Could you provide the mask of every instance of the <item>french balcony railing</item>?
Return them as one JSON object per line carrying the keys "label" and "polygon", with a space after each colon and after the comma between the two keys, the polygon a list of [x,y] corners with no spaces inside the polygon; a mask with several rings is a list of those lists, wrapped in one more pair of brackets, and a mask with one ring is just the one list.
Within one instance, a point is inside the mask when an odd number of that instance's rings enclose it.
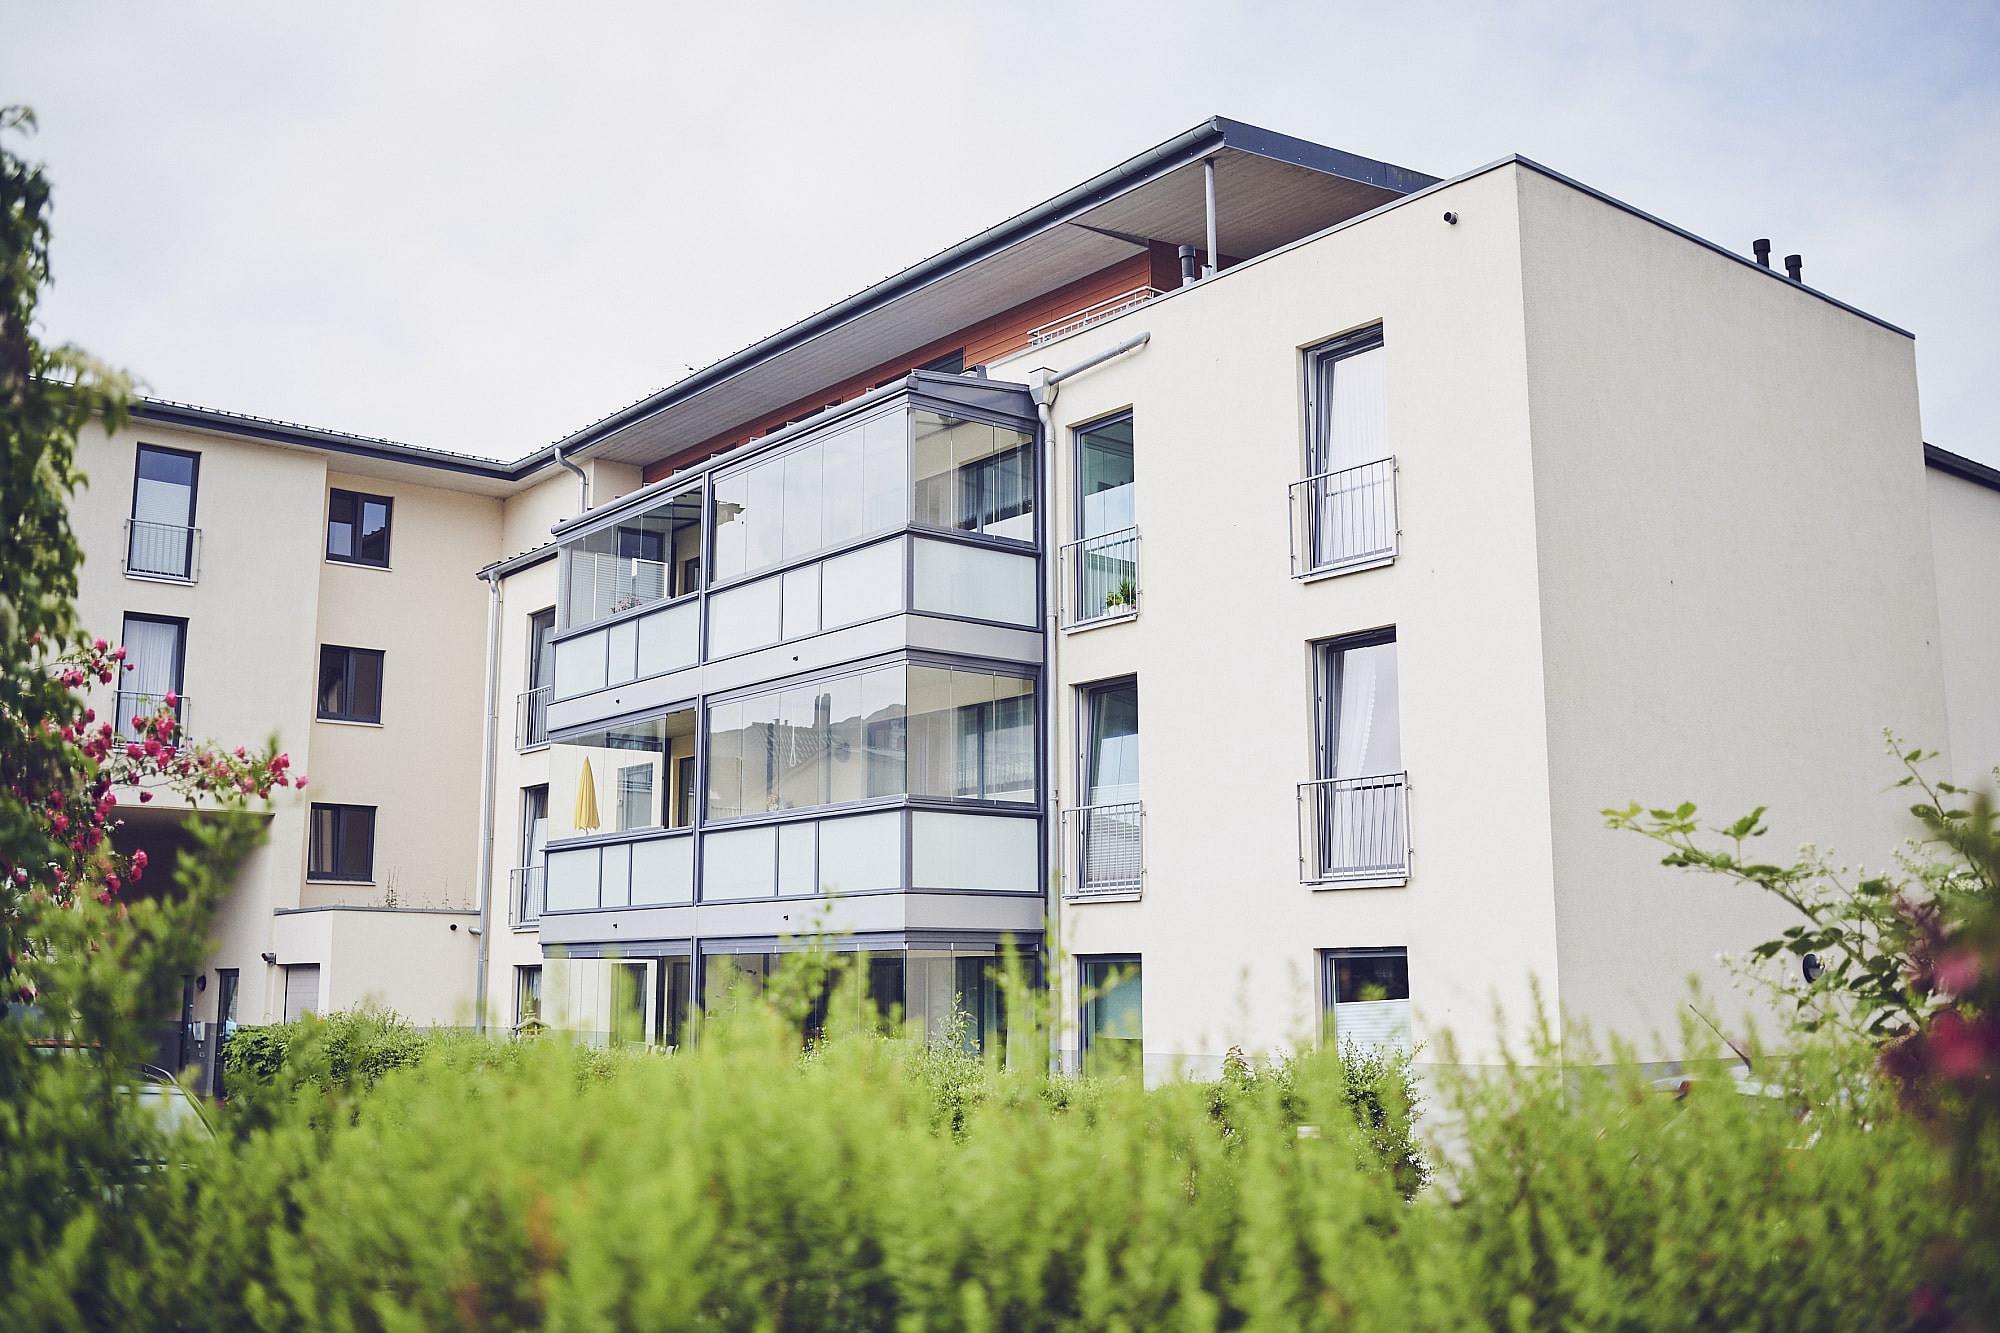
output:
{"label": "french balcony railing", "polygon": [[129,577],[192,583],[198,581],[200,548],[202,532],[199,528],[140,520],[127,520],[126,525],[125,557],[123,571]]}
{"label": "french balcony railing", "polygon": [[1301,880],[1306,883],[1400,883],[1408,877],[1407,774],[1400,773],[1319,781],[1299,785]]}
{"label": "french balcony railing", "polygon": [[570,599],[570,624],[579,625],[669,598],[672,568],[665,562],[572,549],[567,555]]}
{"label": "french balcony railing", "polygon": [[1070,851],[1069,863],[1075,872],[1066,895],[1073,898],[1137,896],[1143,885],[1143,806],[1137,802],[1074,807],[1064,812]]}
{"label": "french balcony railing", "polygon": [[1300,579],[1389,563],[1397,555],[1399,536],[1397,503],[1396,462],[1393,457],[1309,477],[1290,487],[1292,574]]}
{"label": "french balcony railing", "polygon": [[519,693],[517,699],[516,750],[523,752],[548,746],[547,709],[553,686],[542,686]]}
{"label": "french balcony railing", "polygon": [[512,908],[512,924],[525,926],[538,922],[543,913],[545,904],[545,887],[544,868],[538,865],[513,869],[510,873],[510,904]]}
{"label": "french balcony railing", "polygon": [[1029,347],[1038,347],[1133,310],[1162,294],[1158,289],[1147,286],[1134,289],[1099,302],[1029,331]]}
{"label": "french balcony railing", "polygon": [[158,714],[162,709],[171,707],[179,728],[184,733],[187,723],[188,697],[177,693],[173,694],[173,705],[167,704],[168,692],[152,692],[120,690],[117,695],[117,713],[114,725],[117,738],[124,740],[140,739],[143,734],[134,724],[134,719],[147,720]]}
{"label": "french balcony railing", "polygon": [[1131,527],[1074,541],[1063,546],[1060,554],[1063,591],[1063,626],[1068,630],[1127,620],[1137,615],[1139,602],[1139,529]]}

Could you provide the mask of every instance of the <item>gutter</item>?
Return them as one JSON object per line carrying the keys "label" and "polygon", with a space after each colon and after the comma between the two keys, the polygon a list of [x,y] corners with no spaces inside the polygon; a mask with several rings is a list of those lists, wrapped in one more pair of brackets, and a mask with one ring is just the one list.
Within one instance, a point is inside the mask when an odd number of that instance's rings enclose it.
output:
{"label": "gutter", "polygon": [[488,966],[492,916],[494,809],[495,801],[498,663],[499,656],[501,595],[499,577],[490,573],[484,577],[489,587],[488,624],[488,646],[485,682],[485,713],[482,741],[480,825],[477,852],[479,914],[477,964],[475,987],[475,1030],[483,1034],[487,1028]]}

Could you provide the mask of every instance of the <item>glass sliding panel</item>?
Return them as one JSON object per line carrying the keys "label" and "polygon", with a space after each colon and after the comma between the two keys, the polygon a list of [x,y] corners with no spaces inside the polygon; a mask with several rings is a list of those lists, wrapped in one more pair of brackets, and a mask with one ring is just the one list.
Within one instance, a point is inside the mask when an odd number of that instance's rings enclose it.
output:
{"label": "glass sliding panel", "polygon": [[822,687],[826,703],[826,723],[824,762],[826,773],[826,800],[831,803],[863,800],[870,796],[863,704],[865,676],[851,675],[827,680]]}
{"label": "glass sliding panel", "polygon": [[698,662],[698,636],[699,614],[695,603],[688,602],[645,616],[637,621],[638,677],[644,678],[690,667]]}
{"label": "glass sliding panel", "polygon": [[789,571],[782,576],[782,638],[789,640],[816,634],[820,631],[821,590],[820,586],[821,566],[815,564]]}
{"label": "glass sliding panel", "polygon": [[745,813],[741,748],[745,715],[745,703],[738,700],[710,705],[707,714],[708,736],[708,773],[707,814],[710,819],[727,819]]}
{"label": "glass sliding panel", "polygon": [[588,534],[563,548],[568,589],[568,625],[574,627],[678,595],[678,562],[686,552],[699,557],[701,494],[694,488],[608,527]]}
{"label": "glass sliding panel", "polygon": [[778,643],[782,636],[782,593],[780,579],[770,578],[711,595],[708,600],[710,661]]}
{"label": "glass sliding panel", "polygon": [[822,596],[822,625],[830,629],[898,613],[904,609],[903,586],[903,542],[892,540],[829,559],[823,565]]}
{"label": "glass sliding panel", "polygon": [[922,411],[913,413],[915,523],[1025,541],[1034,541],[1034,461],[1031,436],[1007,428],[954,419]]}
{"label": "glass sliding panel", "polygon": [[917,888],[1035,892],[1039,885],[1039,826],[1036,820],[996,816],[919,811],[912,812],[912,885]]}
{"label": "glass sliding panel", "polygon": [[1034,799],[1034,746],[1035,706],[1032,680],[971,671],[915,666],[909,668],[909,753],[911,794],[949,798],[1030,802]]}
{"label": "glass sliding panel", "polygon": [[896,888],[902,886],[902,816],[898,812],[826,820],[819,823],[818,893],[837,893]]}
{"label": "glass sliding panel", "polygon": [[747,536],[749,524],[748,507],[748,480],[746,474],[740,472],[716,479],[713,489],[714,575],[719,580],[728,580],[748,569]]}
{"label": "glass sliding panel", "polygon": [[816,443],[786,454],[782,461],[784,494],[782,525],[783,560],[790,561],[806,557],[823,548],[824,538],[821,446]]}
{"label": "glass sliding panel", "polygon": [[864,532],[887,531],[904,526],[910,519],[910,420],[908,412],[899,410],[870,419],[863,426],[865,462],[865,497]]}
{"label": "glass sliding panel", "polygon": [[900,667],[866,673],[861,678],[861,713],[868,797],[877,797],[903,793],[906,789],[907,763],[906,675]]}
{"label": "glass sliding panel", "polygon": [[771,896],[774,892],[777,848],[775,827],[762,827],[706,833],[703,837],[702,901],[719,901]]}
{"label": "glass sliding panel", "polygon": [[625,724],[554,743],[550,760],[550,833],[557,839],[583,834],[660,827],[664,821],[662,797],[667,790],[669,757],[676,751],[692,752],[695,712],[691,707],[658,718]]}
{"label": "glass sliding panel", "polygon": [[547,859],[546,896],[545,911],[555,911],[595,909],[598,905],[599,848],[590,847],[549,852]]}
{"label": "glass sliding panel", "polygon": [[834,546],[858,539],[867,530],[864,426],[855,423],[826,438],[819,445],[822,474],[823,504],[822,536],[826,545]]}
{"label": "glass sliding panel", "polygon": [[693,902],[693,836],[680,836],[631,844],[631,902],[633,906],[686,904]]}
{"label": "glass sliding panel", "polygon": [[955,543],[918,539],[915,544],[915,571],[913,609],[1032,627],[1036,624],[1037,564],[1034,557]]}
{"label": "glass sliding panel", "polygon": [[785,690],[778,698],[780,704],[773,735],[779,809],[795,809],[824,804],[826,768],[824,759],[830,722],[830,696],[816,685]]}
{"label": "glass sliding panel", "polygon": [[607,681],[606,636],[602,630],[555,644],[555,697],[566,698],[605,688]]}

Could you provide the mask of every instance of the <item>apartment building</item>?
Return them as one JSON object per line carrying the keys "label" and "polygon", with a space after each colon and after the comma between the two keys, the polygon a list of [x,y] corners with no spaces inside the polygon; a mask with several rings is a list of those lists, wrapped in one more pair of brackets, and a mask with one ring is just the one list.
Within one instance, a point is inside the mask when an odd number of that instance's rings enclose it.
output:
{"label": "apartment building", "polygon": [[[1962,777],[2000,762],[2000,630],[1978,577],[2000,551],[2000,475],[1921,442],[1911,337],[1899,328],[1519,157],[1444,180],[1216,118],[509,466],[308,433],[244,442],[241,419],[144,417],[121,445],[269,454],[293,490],[258,507],[297,552],[280,566],[245,531],[243,592],[275,601],[271,662],[242,700],[311,734],[312,800],[231,910],[225,940],[291,933],[261,993],[274,1016],[295,967],[318,961],[326,1008],[447,977],[498,1026],[530,1019],[681,1044],[734,985],[755,985],[808,933],[854,953],[873,999],[933,1033],[961,1012],[979,1045],[1007,1039],[995,968],[1009,943],[1048,966],[1068,1065],[1211,1072],[1225,1053],[1342,1037],[1494,1058],[1496,1006],[1517,1033],[1536,1002],[1635,1037],[1675,1028],[1692,974],[1737,1012],[1715,958],[1783,926],[1754,895],[1663,871],[1645,842],[1602,829],[1603,806],[1692,799],[1720,815],[1770,805],[1776,842],[1816,839],[1877,859],[1908,833],[1872,772],[1883,728],[1943,750]],[[97,572],[86,612],[185,621],[206,586]],[[319,808],[374,808],[375,862],[411,869],[350,895],[311,872],[353,826]],[[385,575],[332,552],[349,512],[366,547],[372,495],[400,544],[424,505],[433,538]],[[340,682],[382,681],[380,730],[326,701],[328,660]],[[190,527],[143,455],[130,520]],[[371,963],[307,960],[308,929]],[[109,506],[92,529],[119,550]],[[422,909],[458,940],[436,947]]]}

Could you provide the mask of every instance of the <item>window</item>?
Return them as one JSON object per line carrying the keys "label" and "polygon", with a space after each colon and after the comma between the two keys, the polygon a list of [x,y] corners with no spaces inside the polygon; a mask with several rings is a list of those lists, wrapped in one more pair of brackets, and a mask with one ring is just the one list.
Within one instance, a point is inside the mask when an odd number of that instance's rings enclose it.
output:
{"label": "window", "polygon": [[1069,623],[1076,624],[1137,613],[1138,563],[1132,418],[1130,413],[1078,430],[1076,540],[1067,548]]}
{"label": "window", "polygon": [[515,1026],[543,1020],[542,1005],[542,967],[537,965],[515,967]]}
{"label": "window", "polygon": [[659,797],[667,792],[669,765],[678,758],[692,759],[695,747],[696,712],[690,707],[660,717],[624,724],[556,742],[552,750],[548,812],[552,821],[550,835],[561,839],[594,832],[628,831],[661,827],[668,824]]}
{"label": "window", "polygon": [[372,879],[372,863],[376,809],[372,807],[314,803],[311,808],[307,879],[367,882]]}
{"label": "window", "polygon": [[528,684],[531,689],[541,689],[553,684],[554,664],[553,640],[555,632],[556,610],[552,607],[532,614],[529,618],[529,643]]}
{"label": "window", "polygon": [[320,967],[316,964],[297,964],[284,966],[284,998],[283,1015],[285,1023],[294,1023],[307,1013],[318,1013],[320,1006]]}
{"label": "window", "polygon": [[1082,693],[1084,751],[1081,758],[1084,807],[1074,813],[1079,872],[1078,891],[1086,893],[1136,888],[1142,879],[1142,808],[1139,796],[1139,729],[1136,679],[1127,679],[1086,688]]}
{"label": "window", "polygon": [[1309,882],[1401,878],[1407,871],[1406,783],[1402,768],[1395,631],[1388,629],[1315,644],[1315,781],[1306,786],[1304,861]]}
{"label": "window", "polygon": [[330,492],[328,513],[327,558],[339,562],[388,567],[390,555],[390,533],[392,502],[391,498],[335,489]]}
{"label": "window", "polygon": [[649,763],[619,768],[618,783],[620,806],[620,827],[626,829],[641,828],[664,823],[664,819],[656,818],[653,801],[655,767]]}
{"label": "window", "polygon": [[381,718],[382,681],[384,652],[378,650],[322,645],[321,650],[317,717],[323,720],[379,723]]}
{"label": "window", "polygon": [[1378,327],[1339,339],[1307,353],[1307,480],[1294,487],[1294,573],[1300,575],[1360,564],[1379,564],[1395,555],[1397,540],[1395,468],[1387,437],[1385,359],[1382,330]]}
{"label": "window", "polygon": [[1329,1028],[1329,1039],[1342,1045],[1412,1049],[1407,949],[1399,947],[1326,950],[1323,954],[1323,993]]}
{"label": "window", "polygon": [[199,454],[141,444],[137,451],[134,494],[129,533],[126,573],[192,581],[194,574],[194,523]]}
{"label": "window", "polygon": [[134,718],[150,718],[165,708],[172,708],[177,719],[185,720],[185,702],[181,695],[185,654],[186,620],[131,614],[124,617],[122,643],[126,651],[124,674],[118,681],[116,735],[127,740],[138,734]]}
{"label": "window", "polygon": [[1085,1075],[1095,1077],[1139,1074],[1143,1066],[1143,991],[1140,959],[1135,956],[1079,957],[1079,970],[1082,999],[1082,1068]]}
{"label": "window", "polygon": [[666,957],[657,960],[654,1010],[656,1043],[669,1047],[679,1047],[685,1043],[689,1035],[693,961],[690,957]]}
{"label": "window", "polygon": [[513,923],[524,924],[538,920],[545,909],[545,875],[544,856],[548,835],[549,788],[546,784],[521,789],[522,813],[520,861],[510,877],[513,896]]}
{"label": "window", "polygon": [[576,627],[649,604],[686,595],[699,587],[702,500],[699,489],[683,492],[646,511],[625,518],[614,526],[595,530],[563,549],[568,595],[567,625]]}
{"label": "window", "polygon": [[683,828],[693,826],[696,801],[696,763],[694,755],[690,754],[675,758],[675,808],[670,822],[672,827]]}
{"label": "window", "polygon": [[956,419],[922,411],[913,413],[915,520],[919,524],[1029,542],[1034,540],[1035,465],[1032,436],[1007,427]]}

